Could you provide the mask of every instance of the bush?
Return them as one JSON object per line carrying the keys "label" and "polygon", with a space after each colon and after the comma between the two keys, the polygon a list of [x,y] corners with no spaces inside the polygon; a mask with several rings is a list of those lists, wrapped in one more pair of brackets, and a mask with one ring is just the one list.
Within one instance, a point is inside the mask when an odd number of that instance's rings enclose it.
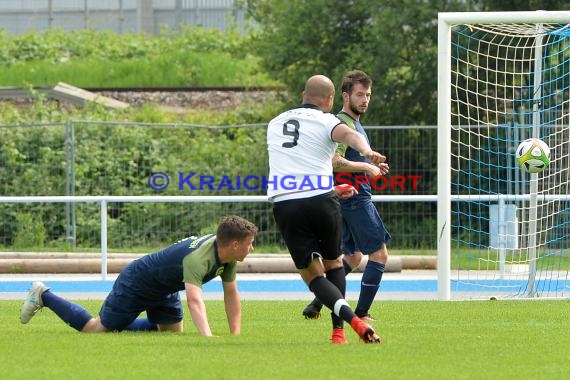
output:
{"label": "bush", "polygon": [[[264,127],[216,127],[229,125],[266,122],[281,105],[275,104],[265,106],[247,104],[238,109],[215,113],[194,111],[184,116],[191,125],[154,124],[133,125],[130,120],[161,122],[173,120],[172,116],[152,106],[126,111],[109,111],[95,106],[80,110],[57,109],[60,122],[40,125],[34,123],[0,127],[0,191],[0,196],[51,195],[238,195],[262,195],[265,191],[230,191],[227,187],[220,190],[179,190],[175,185],[159,194],[148,186],[147,180],[151,172],[162,171],[174,176],[179,172],[195,172],[199,175],[215,175],[217,180],[224,175],[230,178],[248,174],[260,176],[267,174],[267,153]],[[155,247],[189,234],[198,234],[211,229],[211,225],[225,212],[243,213],[242,205],[198,204],[153,204],[124,203],[108,205],[109,247],[118,248],[146,245]],[[69,241],[66,236],[67,220],[65,204],[36,205],[4,204],[0,209],[1,246],[12,246],[19,235],[19,245],[31,240],[28,236],[36,230],[24,230],[16,218],[23,210],[29,214],[49,216],[42,233],[37,233],[43,244],[47,242],[50,247],[64,244]],[[80,248],[98,247],[100,243],[100,210],[97,204],[82,204],[75,207],[77,230],[77,243]],[[16,121],[39,115],[57,115],[41,100],[37,100],[33,111],[20,109]],[[261,214],[255,222],[260,225],[271,226],[270,214]],[[74,114],[82,116],[86,122],[70,120]],[[125,122],[117,121],[110,123],[104,120],[122,118]],[[197,127],[194,123],[207,124],[208,128]],[[65,185],[71,180],[73,193]],[[30,228],[36,228],[34,223],[27,223]]]}
{"label": "bush", "polygon": [[46,230],[41,216],[36,215],[35,217],[30,213],[19,213],[16,215],[17,229],[13,244],[14,248],[20,249],[23,248],[35,248],[44,247],[46,239]]}

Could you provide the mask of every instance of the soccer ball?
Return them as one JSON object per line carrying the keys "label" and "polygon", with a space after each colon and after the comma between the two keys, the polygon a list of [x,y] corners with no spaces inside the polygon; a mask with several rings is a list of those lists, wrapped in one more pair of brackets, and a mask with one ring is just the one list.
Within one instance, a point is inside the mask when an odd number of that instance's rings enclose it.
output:
{"label": "soccer ball", "polygon": [[550,149],[545,142],[536,138],[529,138],[519,144],[516,151],[516,158],[518,166],[524,171],[528,173],[538,173],[544,170],[550,163]]}

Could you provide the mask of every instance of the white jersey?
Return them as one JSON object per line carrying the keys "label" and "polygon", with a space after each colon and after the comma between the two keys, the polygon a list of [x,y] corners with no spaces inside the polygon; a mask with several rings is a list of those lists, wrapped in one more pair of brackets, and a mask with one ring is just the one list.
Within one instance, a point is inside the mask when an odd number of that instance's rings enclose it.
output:
{"label": "white jersey", "polygon": [[334,185],[332,167],[332,158],[338,145],[332,139],[332,132],[335,127],[342,123],[335,115],[323,112],[314,105],[306,105],[286,111],[279,115],[269,122],[267,133],[267,140],[269,156],[269,177],[267,181],[267,192],[270,200],[277,201],[292,199],[311,197],[331,191]]}

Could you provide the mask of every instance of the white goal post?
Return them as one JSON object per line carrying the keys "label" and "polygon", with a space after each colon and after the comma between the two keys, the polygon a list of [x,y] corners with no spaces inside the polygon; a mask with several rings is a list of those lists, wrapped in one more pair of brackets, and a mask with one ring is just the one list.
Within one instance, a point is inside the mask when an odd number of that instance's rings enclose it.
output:
{"label": "white goal post", "polygon": [[[532,12],[486,12],[440,13],[438,17],[438,206],[437,234],[438,252],[438,299],[462,298],[461,289],[481,287],[481,297],[562,297],[568,290],[568,262],[569,170],[568,166],[570,111],[570,11],[536,11]],[[537,174],[524,173],[516,166],[514,149],[526,137],[536,137],[544,140],[552,150],[552,162],[544,172]]]}

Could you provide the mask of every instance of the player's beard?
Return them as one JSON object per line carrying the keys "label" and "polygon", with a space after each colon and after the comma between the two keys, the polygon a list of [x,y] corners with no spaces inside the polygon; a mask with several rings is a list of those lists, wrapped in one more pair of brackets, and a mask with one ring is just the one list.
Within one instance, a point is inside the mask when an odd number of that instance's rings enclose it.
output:
{"label": "player's beard", "polygon": [[360,116],[366,112],[367,108],[367,106],[363,109],[365,110],[358,109],[360,108],[353,103],[351,101],[349,104],[350,109],[355,115]]}

